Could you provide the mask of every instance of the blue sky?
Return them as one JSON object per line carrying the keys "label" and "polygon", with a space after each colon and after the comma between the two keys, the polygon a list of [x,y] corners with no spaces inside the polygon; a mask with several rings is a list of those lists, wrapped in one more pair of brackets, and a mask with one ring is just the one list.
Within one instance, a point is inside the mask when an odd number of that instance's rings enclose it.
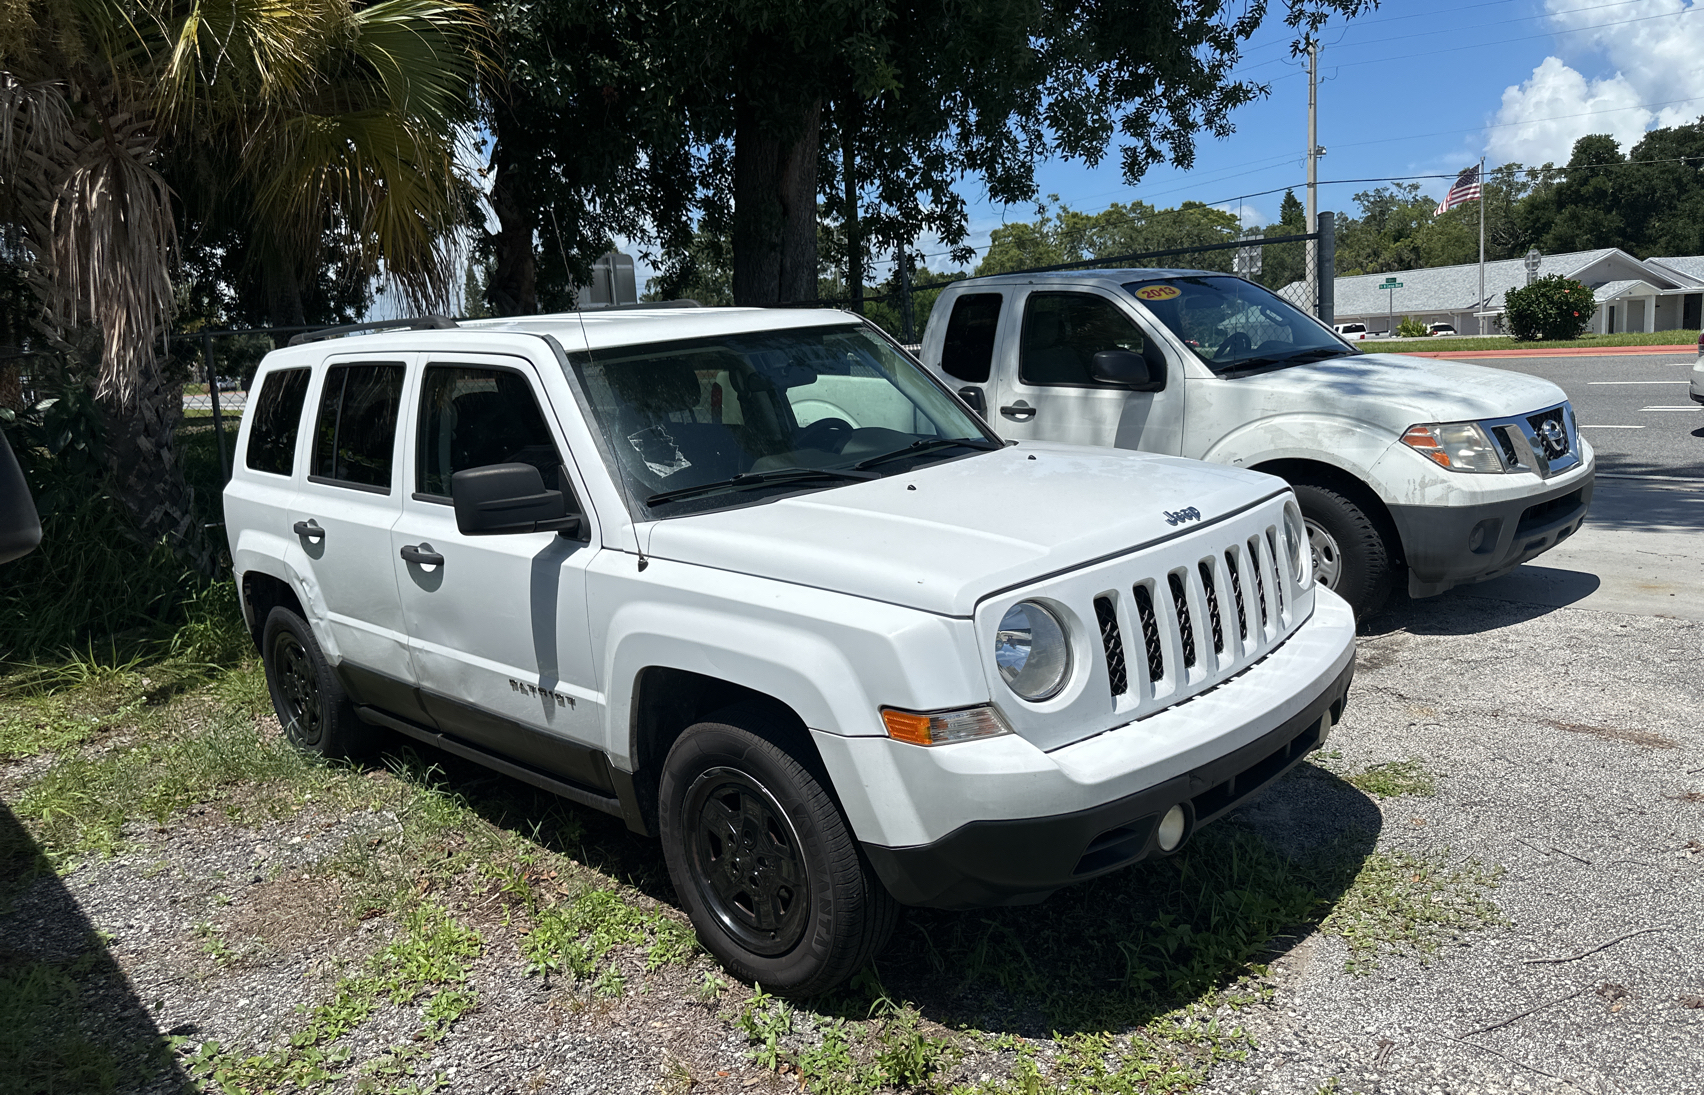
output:
{"label": "blue sky", "polygon": [[[1445,0],[1388,0],[1364,19],[1333,23],[1321,34],[1319,142],[1329,150],[1320,163],[1321,181],[1453,173],[1486,155],[1489,164],[1565,162],[1574,140],[1588,133],[1613,132],[1628,149],[1648,127],[1695,121],[1704,110],[1704,0]],[[1079,162],[1049,161],[1037,171],[1042,189],[1077,210],[1091,212],[1136,198],[1163,207],[1193,199],[1244,212],[1250,223],[1275,221],[1282,192],[1245,197],[1291,184],[1304,197],[1307,87],[1304,65],[1289,57],[1290,30],[1272,18],[1250,42],[1241,71],[1270,86],[1270,95],[1235,112],[1233,136],[1201,141],[1192,170],[1155,166],[1134,188],[1123,183],[1115,153],[1093,169]],[[971,203],[972,244],[985,244],[991,230],[1005,221],[1033,219],[1034,206],[1000,207],[987,202],[974,180],[961,191]],[[1353,195],[1377,183],[1322,185],[1319,208],[1354,213]],[[1427,192],[1441,196],[1447,180],[1423,180]],[[927,260],[934,269],[946,263],[943,257]]]}

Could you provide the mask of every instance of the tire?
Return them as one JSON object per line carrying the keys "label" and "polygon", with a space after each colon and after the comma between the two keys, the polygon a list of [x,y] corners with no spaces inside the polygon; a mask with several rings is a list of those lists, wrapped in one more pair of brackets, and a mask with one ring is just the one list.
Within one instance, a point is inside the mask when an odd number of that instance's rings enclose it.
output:
{"label": "tire", "polygon": [[834,988],[868,963],[886,945],[899,908],[867,863],[825,784],[787,748],[789,726],[761,708],[745,704],[688,727],[674,743],[662,768],[659,789],[659,833],[671,880],[703,943],[733,974],[783,996],[803,998]]}
{"label": "tire", "polygon": [[356,758],[375,749],[382,733],[360,721],[349,698],[326,661],[307,622],[289,608],[273,607],[265,622],[262,637],[263,664],[270,695],[287,739],[295,746],[331,758]]}
{"label": "tire", "polygon": [[1386,540],[1372,519],[1350,498],[1330,488],[1312,483],[1293,483],[1313,557],[1316,579],[1348,602],[1358,621],[1365,621],[1382,608],[1392,588],[1395,572]]}

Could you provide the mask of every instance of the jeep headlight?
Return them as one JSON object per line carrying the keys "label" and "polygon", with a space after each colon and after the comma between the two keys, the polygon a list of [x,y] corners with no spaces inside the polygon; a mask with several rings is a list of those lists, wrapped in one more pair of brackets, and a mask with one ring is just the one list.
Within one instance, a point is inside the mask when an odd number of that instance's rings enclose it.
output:
{"label": "jeep headlight", "polygon": [[1494,443],[1484,428],[1475,422],[1417,424],[1410,427],[1401,437],[1402,442],[1440,466],[1453,471],[1468,472],[1502,472],[1506,469]]}
{"label": "jeep headlight", "polygon": [[1071,665],[1069,644],[1063,623],[1053,611],[1034,601],[1023,601],[1011,607],[1002,617],[995,638],[995,656],[1002,678],[1016,695],[1030,701],[1045,700],[1058,692],[1068,678]]}
{"label": "jeep headlight", "polygon": [[1305,588],[1311,577],[1308,569],[1311,563],[1311,554],[1303,520],[1294,501],[1287,501],[1284,508],[1284,538],[1289,554],[1290,571],[1298,586]]}

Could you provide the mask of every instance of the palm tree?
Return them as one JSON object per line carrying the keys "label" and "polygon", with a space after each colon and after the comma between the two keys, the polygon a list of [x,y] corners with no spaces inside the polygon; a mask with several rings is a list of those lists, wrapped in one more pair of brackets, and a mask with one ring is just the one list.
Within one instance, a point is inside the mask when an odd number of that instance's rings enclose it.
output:
{"label": "palm tree", "polygon": [[[74,356],[80,330],[98,332],[98,397],[106,414],[105,448],[116,492],[148,539],[167,536],[206,566],[208,555],[189,515],[188,494],[170,446],[178,395],[165,381],[157,351],[171,321],[173,259],[180,217],[193,221],[216,210],[247,221],[272,282],[285,299],[321,258],[328,235],[355,276],[387,280],[407,303],[428,309],[452,299],[458,271],[449,246],[470,205],[456,152],[474,119],[473,97],[488,35],[482,14],[463,0],[229,0],[170,0],[143,6],[108,0],[28,0],[0,6],[0,229],[40,307],[38,330],[45,343]],[[161,167],[192,160],[202,148],[214,149],[222,170],[194,175],[192,185],[175,194]]]}

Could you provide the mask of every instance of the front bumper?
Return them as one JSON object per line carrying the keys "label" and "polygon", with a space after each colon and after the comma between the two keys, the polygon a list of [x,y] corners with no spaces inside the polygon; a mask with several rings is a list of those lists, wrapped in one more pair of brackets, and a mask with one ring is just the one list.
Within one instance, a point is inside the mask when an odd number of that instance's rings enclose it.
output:
{"label": "front bumper", "polygon": [[1138,721],[1045,753],[1014,736],[928,749],[879,739],[814,735],[866,854],[889,891],[903,903],[949,908],[1036,902],[1061,887],[1135,863],[1153,852],[1157,819],[1173,805],[1183,805],[1193,830],[1254,797],[1320,743],[1329,723],[1341,715],[1354,668],[1354,619],[1343,601],[1321,590],[1313,616],[1268,656],[1219,687]]}
{"label": "front bumper", "polygon": [[1450,506],[1396,505],[1388,506],[1400,536],[1409,572],[1409,594],[1415,597],[1435,596],[1455,586],[1499,578],[1560,543],[1579,529],[1587,514],[1595,486],[1595,461],[1581,473],[1564,476],[1565,481],[1532,494],[1489,503]]}

